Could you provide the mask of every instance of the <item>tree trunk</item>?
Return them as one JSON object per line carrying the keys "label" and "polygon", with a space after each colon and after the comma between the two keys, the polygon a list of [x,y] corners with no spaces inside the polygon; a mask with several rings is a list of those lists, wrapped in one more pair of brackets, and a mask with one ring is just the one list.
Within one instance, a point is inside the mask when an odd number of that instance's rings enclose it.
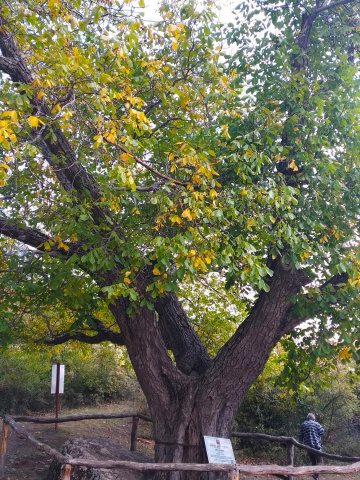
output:
{"label": "tree trunk", "polygon": [[[223,346],[214,359],[205,361],[203,353],[199,347],[197,357],[186,355],[187,343],[183,341],[183,347],[175,349],[174,357],[182,366],[181,371],[170,357],[165,342],[178,341],[193,335],[186,325],[184,317],[173,298],[169,298],[168,305],[162,305],[161,311],[164,318],[159,323],[154,311],[145,307],[137,309],[130,318],[126,313],[125,299],[118,298],[110,307],[119,325],[137,377],[147,399],[153,421],[156,462],[189,463],[207,463],[203,439],[204,435],[229,438],[236,413],[247,392],[262,370],[272,349],[280,337],[293,326],[289,316],[292,306],[288,298],[298,292],[309,280],[304,274],[277,262],[274,266],[274,274],[271,280],[269,293],[262,292],[249,315],[229,341]],[[211,480],[227,478],[224,474],[204,474],[188,472],[162,472],[155,475],[157,480]],[[187,334],[175,336],[176,315],[181,316],[181,323]],[[165,341],[163,334],[163,324],[169,316]],[[200,359],[201,369],[197,369],[198,362],[196,358]]]}
{"label": "tree trunk", "polygon": [[[155,455],[156,462],[207,463],[207,458],[203,439],[204,435],[229,438],[232,429],[234,416],[238,405],[223,405],[220,391],[217,399],[212,399],[212,406],[202,398],[201,388],[191,404],[187,403],[185,411],[181,402],[173,402],[169,407],[169,412],[167,416],[160,415],[155,409],[151,407],[151,414],[154,421]],[[216,473],[182,472],[160,472],[155,475],[155,480],[211,480],[228,478],[226,474]]]}

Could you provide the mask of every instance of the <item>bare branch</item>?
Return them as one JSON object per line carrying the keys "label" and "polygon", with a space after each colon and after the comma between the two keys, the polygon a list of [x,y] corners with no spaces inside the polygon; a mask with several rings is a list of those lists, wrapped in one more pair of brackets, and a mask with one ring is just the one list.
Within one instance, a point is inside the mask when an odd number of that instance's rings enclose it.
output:
{"label": "bare branch", "polygon": [[36,341],[36,343],[42,343],[48,345],[58,345],[63,344],[69,341],[77,341],[88,344],[98,344],[107,341],[120,346],[124,345],[124,341],[121,333],[115,332],[107,328],[108,333],[104,331],[99,332],[94,335],[88,335],[82,332],[66,332],[59,334],[55,335],[51,338],[43,339]]}

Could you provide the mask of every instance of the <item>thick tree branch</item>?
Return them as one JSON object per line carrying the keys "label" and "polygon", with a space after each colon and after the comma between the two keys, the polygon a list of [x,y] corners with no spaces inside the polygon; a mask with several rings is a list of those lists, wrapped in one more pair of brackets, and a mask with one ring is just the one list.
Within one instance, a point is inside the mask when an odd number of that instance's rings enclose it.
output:
{"label": "thick tree branch", "polygon": [[[278,336],[281,337],[286,333],[307,320],[311,318],[310,316],[297,317],[293,315],[294,307],[292,307],[282,321],[278,332]],[[340,289],[342,285],[348,281],[349,277],[347,273],[336,274],[323,283],[319,288],[320,290],[324,290],[327,286],[331,285],[335,292]]]}
{"label": "thick tree branch", "polygon": [[309,40],[313,24],[315,20],[320,14],[324,12],[335,8],[341,6],[352,3],[358,3],[353,0],[341,0],[341,1],[330,3],[326,3],[320,6],[316,7],[309,13],[304,14],[302,18],[302,23],[300,32],[298,35],[296,43],[299,47],[301,51],[299,55],[294,58],[293,66],[297,69],[306,67],[307,62],[305,58],[304,53],[308,51],[309,45]]}
{"label": "thick tree branch", "polygon": [[289,297],[297,294],[301,288],[310,282],[309,277],[303,272],[284,265],[279,258],[274,264],[274,273],[269,284],[270,289],[269,293],[261,292],[249,315],[240,325],[235,333],[230,339],[219,351],[212,365],[205,374],[211,382],[215,374],[218,378],[217,388],[221,389],[224,396],[243,395],[251,385],[255,378],[262,370],[270,352],[280,338],[279,329],[282,321],[289,313],[292,307]]}
{"label": "thick tree branch", "polygon": [[320,289],[324,289],[327,285],[331,285],[337,290],[339,289],[341,285],[347,282],[349,278],[348,274],[345,272],[340,274],[336,274],[326,281],[320,286]]}
{"label": "thick tree branch", "polygon": [[184,373],[188,375],[192,374],[197,375],[204,373],[211,363],[210,359],[204,347],[195,331],[189,321],[178,299],[175,294],[171,293],[163,297],[159,297],[156,302],[155,307],[159,317],[159,325],[162,335],[167,346],[173,352],[177,366]]}
{"label": "thick tree branch", "polygon": [[189,401],[192,395],[192,385],[189,377],[180,372],[169,356],[164,339],[161,334],[158,322],[156,320],[155,312],[145,307],[140,307],[129,317],[126,312],[128,305],[127,299],[118,297],[113,304],[109,304],[109,309],[113,314],[119,326],[136,374],[142,388],[149,402],[150,407],[156,405],[166,415],[170,415],[169,406],[181,397],[187,397]]}
{"label": "thick tree branch", "polygon": [[[20,227],[11,223],[6,217],[0,216],[0,234],[1,234],[18,241],[33,248],[43,252],[46,251],[44,244],[52,239],[45,234],[39,231],[29,227]],[[69,250],[65,250],[62,248],[51,248],[48,252],[54,252],[62,256],[69,256],[73,254],[74,246],[69,246]]]}
{"label": "thick tree branch", "polygon": [[[93,335],[89,335],[79,331],[75,332],[64,332],[60,334],[55,335],[51,338],[43,339],[37,341],[37,343],[42,343],[48,345],[58,345],[63,344],[69,341],[77,341],[88,344],[98,344],[103,342],[108,341],[116,345],[122,346],[124,345],[124,341],[121,333],[115,332],[108,329],[104,328],[106,329]],[[105,330],[108,330],[107,334]]]}
{"label": "thick tree branch", "polygon": [[326,4],[323,4],[323,5],[316,8],[315,10],[318,15],[324,11],[329,10],[335,8],[339,6],[343,6],[347,4],[353,3],[357,3],[359,2],[354,2],[354,0],[343,0],[339,1]]}

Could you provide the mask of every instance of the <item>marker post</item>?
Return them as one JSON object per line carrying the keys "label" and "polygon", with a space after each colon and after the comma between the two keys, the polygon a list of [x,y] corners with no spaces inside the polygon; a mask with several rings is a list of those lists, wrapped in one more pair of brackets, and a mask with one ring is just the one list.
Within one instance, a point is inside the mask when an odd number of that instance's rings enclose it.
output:
{"label": "marker post", "polygon": [[[55,418],[58,418],[59,408],[59,395],[64,393],[64,379],[65,365],[61,365],[60,362],[52,365],[51,389],[51,394],[55,394]],[[55,423],[55,429],[56,431],[59,424]]]}

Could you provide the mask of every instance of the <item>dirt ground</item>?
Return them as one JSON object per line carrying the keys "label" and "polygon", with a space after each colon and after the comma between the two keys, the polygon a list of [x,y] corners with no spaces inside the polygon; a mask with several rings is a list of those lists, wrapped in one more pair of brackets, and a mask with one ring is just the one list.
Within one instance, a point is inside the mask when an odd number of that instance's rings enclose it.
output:
{"label": "dirt ground", "polygon": [[[79,436],[88,437],[101,436],[112,440],[124,448],[129,449],[132,423],[132,418],[126,419],[89,420],[59,424],[56,431],[53,425],[45,425],[19,422],[26,430],[34,435],[39,441],[59,450],[62,444],[69,438]],[[52,459],[42,451],[37,449],[26,439],[18,436],[9,427],[5,472],[5,480],[45,480],[50,463]],[[106,414],[123,413],[137,411],[125,405],[115,405],[103,405],[97,408],[91,408],[61,412],[61,416],[83,414],[93,414],[97,413]],[[137,450],[152,458],[153,444],[151,437],[151,424],[140,420],[137,439]],[[322,480],[360,480],[360,473],[353,475],[323,475]],[[240,480],[255,480],[256,477],[248,475],[240,475]],[[275,480],[276,476],[261,476],[261,480]],[[241,463],[257,464],[255,459],[249,459],[245,462],[241,458]],[[296,477],[297,480],[312,480],[311,476],[305,477]],[[51,413],[43,416],[53,416]]]}
{"label": "dirt ground", "polygon": [[[54,425],[17,422],[30,433],[34,435],[37,440],[59,450],[64,442],[70,438],[79,436],[86,437],[103,437],[108,438],[119,444],[122,448],[130,449],[130,440],[132,425],[132,418],[124,419],[88,420],[59,424],[56,431]],[[5,468],[5,480],[45,480],[52,458],[32,445],[26,438],[20,437],[10,428],[8,428],[7,450]],[[137,410],[123,405],[102,405],[101,407],[67,411],[61,412],[60,416],[95,414],[110,414],[132,412]],[[151,438],[151,427],[149,423],[140,420],[138,430],[137,451],[152,458],[153,442]],[[53,414],[47,414],[43,416],[52,418]]]}

